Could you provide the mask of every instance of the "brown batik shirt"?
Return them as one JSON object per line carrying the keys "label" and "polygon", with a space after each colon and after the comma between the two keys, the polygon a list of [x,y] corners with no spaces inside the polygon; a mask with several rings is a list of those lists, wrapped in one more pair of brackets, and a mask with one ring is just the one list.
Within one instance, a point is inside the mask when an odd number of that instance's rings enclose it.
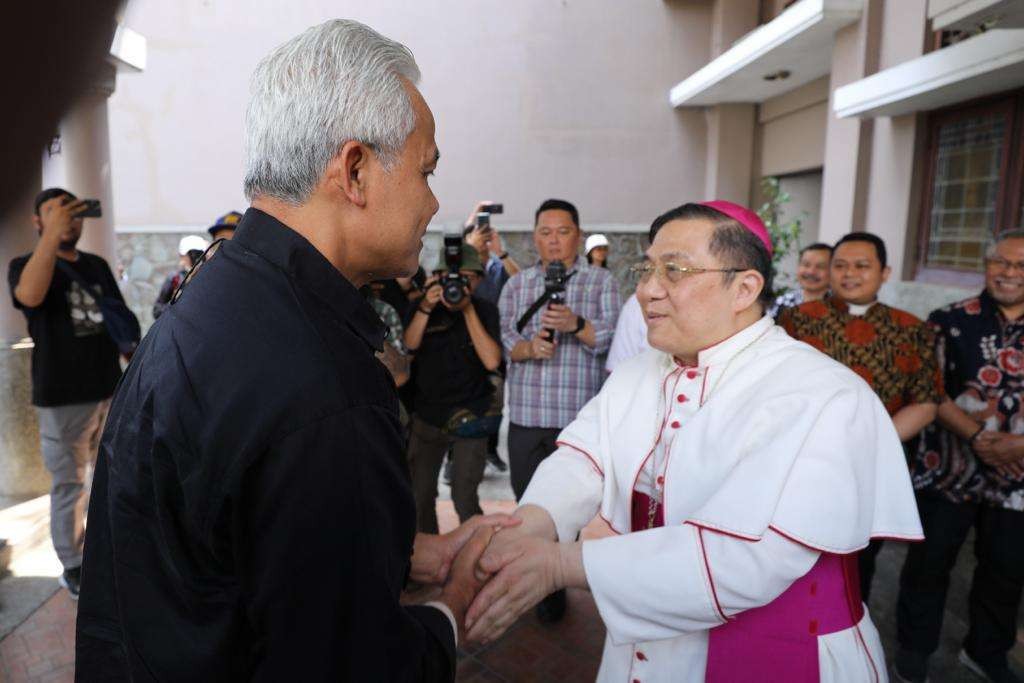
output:
{"label": "brown batik shirt", "polygon": [[809,302],[781,311],[778,322],[793,337],[822,351],[860,375],[876,392],[891,416],[910,403],[940,403],[943,393],[941,376],[935,359],[933,332],[919,319],[910,313],[875,302],[863,315],[853,315],[843,300],[831,297],[824,300]]}

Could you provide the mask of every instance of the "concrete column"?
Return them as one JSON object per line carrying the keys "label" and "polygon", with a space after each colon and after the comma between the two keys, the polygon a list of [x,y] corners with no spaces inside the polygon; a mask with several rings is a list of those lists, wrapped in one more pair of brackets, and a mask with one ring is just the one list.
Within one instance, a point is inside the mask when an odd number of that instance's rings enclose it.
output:
{"label": "concrete column", "polygon": [[[101,255],[113,265],[116,258],[110,164],[110,154],[107,100],[114,90],[116,71],[112,65],[105,65],[92,88],[73,106],[60,125],[60,152],[43,160],[42,185],[64,187],[82,198],[99,198],[102,204],[103,217],[86,219],[80,249]],[[0,496],[20,498],[43,494],[49,490],[50,476],[43,466],[39,448],[38,421],[31,403],[30,347],[10,343],[26,335],[23,315],[5,303],[0,319],[0,330],[6,343],[0,344]],[[32,250],[38,238],[31,222],[32,200],[39,185],[32,194],[21,201],[4,220],[0,234],[0,256],[5,257],[4,265],[15,256]]]}
{"label": "concrete column", "polygon": [[102,202],[103,217],[86,219],[79,249],[101,255],[114,267],[116,260],[109,137],[108,100],[115,90],[116,71],[113,65],[107,64],[91,89],[73,106],[60,125],[61,152],[46,160],[43,172],[45,186],[63,186],[81,198],[97,198]]}
{"label": "concrete column", "polygon": [[[874,121],[870,165],[868,198],[864,228],[885,240],[894,277],[900,279],[912,277],[916,259],[916,239],[919,216],[922,176],[915,162],[919,158],[917,148],[921,141],[917,113],[897,117],[880,117]],[[886,69],[925,54],[928,0],[903,0],[898,3],[885,3],[883,18],[883,36],[880,48],[879,69]]]}
{"label": "concrete column", "polygon": [[[13,258],[31,252],[38,241],[38,234],[32,222],[33,206],[34,198],[41,189],[41,172],[42,158],[40,154],[38,166],[27,171],[36,179],[28,187],[25,193],[0,220],[0,262],[5,278],[8,265]],[[0,308],[0,344],[8,344],[19,340],[27,336],[27,332],[24,315],[10,304],[9,293],[5,291]]]}
{"label": "concrete column", "polygon": [[[706,111],[707,133],[706,169],[704,199],[724,199],[746,205],[750,203],[750,192],[754,180],[753,176],[756,120],[756,106],[749,104],[725,104],[709,107]],[[714,59],[730,48],[736,41],[759,25],[760,0],[716,0],[712,10],[710,59]]]}
{"label": "concrete column", "polygon": [[734,42],[758,26],[759,20],[759,0],[716,0],[712,10],[711,25],[711,53],[710,58],[714,59],[730,48]]}
{"label": "concrete column", "polygon": [[[847,232],[864,229],[872,146],[873,120],[839,119],[834,113],[830,94],[826,132],[820,234],[822,241],[834,242]],[[837,32],[833,51],[830,92],[841,86],[865,77],[877,71],[882,9],[881,0],[866,0],[860,22],[846,27]]]}
{"label": "concrete column", "polygon": [[706,199],[724,199],[745,205],[749,205],[754,165],[754,137],[756,121],[755,104],[725,104],[711,107],[706,111],[707,123],[707,153],[704,195]]}
{"label": "concrete column", "polygon": [[[31,404],[31,345],[17,343],[28,335],[24,315],[12,305],[5,279],[0,314],[0,498],[8,497],[18,499],[39,495],[48,491],[50,477],[43,465],[39,450],[39,439],[36,413]],[[6,275],[8,265],[13,258],[31,252],[37,243],[37,233],[31,221],[34,198],[41,188],[41,172],[42,158],[40,154],[38,166],[25,170],[35,178],[21,199],[15,203],[0,221],[0,265]]]}

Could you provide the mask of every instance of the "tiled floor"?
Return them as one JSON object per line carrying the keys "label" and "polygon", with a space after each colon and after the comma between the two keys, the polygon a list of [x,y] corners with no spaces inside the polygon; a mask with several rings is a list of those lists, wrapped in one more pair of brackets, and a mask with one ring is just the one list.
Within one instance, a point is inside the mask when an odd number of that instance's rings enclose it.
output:
{"label": "tiled floor", "polygon": [[57,683],[74,681],[74,638],[76,605],[68,596],[66,591],[60,590],[27,620],[0,642],[0,681],[7,683]]}
{"label": "tiled floor", "polygon": [[[569,610],[564,620],[554,625],[541,625],[531,613],[527,613],[500,640],[483,647],[468,646],[461,652],[457,680],[467,683],[494,681],[554,682],[593,681],[597,671],[604,635],[604,629],[590,594],[583,591],[569,591]],[[72,681],[75,605],[62,589],[0,643],[0,683],[32,683]],[[965,683],[978,680],[955,663],[955,655],[965,631],[966,596],[971,566],[970,548],[965,548],[952,580],[942,643],[933,663],[932,681],[936,683]],[[902,564],[903,548],[890,542],[880,554],[872,605],[872,612],[890,658],[894,649],[895,626],[894,607],[899,569]],[[454,527],[456,520],[450,501],[440,501],[438,519],[443,530]],[[510,501],[484,502],[485,512],[510,511],[514,506]],[[1024,665],[1023,648],[1020,637],[1010,657],[1016,666]],[[589,537],[602,535],[606,532],[598,522],[584,533]]]}

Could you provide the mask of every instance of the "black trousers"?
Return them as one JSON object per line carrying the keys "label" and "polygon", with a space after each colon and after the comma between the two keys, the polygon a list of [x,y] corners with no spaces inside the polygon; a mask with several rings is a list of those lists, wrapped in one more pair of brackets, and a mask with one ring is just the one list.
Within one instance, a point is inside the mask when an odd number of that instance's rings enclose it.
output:
{"label": "black trousers", "polygon": [[451,486],[451,497],[457,514],[461,523],[482,512],[479,502],[478,488],[483,478],[486,461],[486,438],[470,438],[454,437],[414,415],[412,419],[408,450],[408,455],[417,510],[417,529],[422,533],[438,534],[438,524],[436,510],[436,500],[438,493],[438,478],[445,455],[450,447],[453,466],[453,478]]}
{"label": "black trousers", "polygon": [[970,503],[957,504],[934,494],[918,493],[917,501],[925,536],[924,542],[910,544],[900,579],[900,592],[897,607],[897,635],[901,648],[926,655],[933,653],[938,647],[949,580],[960,549],[970,529],[975,528],[975,556],[977,561],[969,597],[969,629],[963,647],[978,663],[1004,665],[1007,651],[1014,645],[1016,636],[1016,617],[1024,583],[1024,512]]}
{"label": "black trousers", "polygon": [[876,559],[882,547],[884,541],[881,539],[875,539],[870,541],[868,546],[859,552],[858,557],[858,562],[861,596],[864,603],[868,605],[873,578],[875,571]]}
{"label": "black trousers", "polygon": [[509,461],[511,485],[517,501],[521,498],[538,466],[545,458],[556,450],[555,441],[561,430],[556,428],[543,428],[525,427],[510,422],[508,437]]}

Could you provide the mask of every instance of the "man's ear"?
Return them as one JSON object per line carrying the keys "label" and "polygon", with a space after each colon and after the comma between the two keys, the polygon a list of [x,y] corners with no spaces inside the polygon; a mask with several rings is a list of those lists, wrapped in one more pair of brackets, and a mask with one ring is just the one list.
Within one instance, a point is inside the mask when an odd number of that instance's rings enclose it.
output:
{"label": "man's ear", "polygon": [[881,281],[884,283],[888,281],[891,273],[891,266],[886,266],[882,272],[882,277]]}
{"label": "man's ear", "polygon": [[326,177],[331,186],[336,188],[343,193],[352,204],[361,207],[366,205],[368,170],[372,156],[370,149],[363,143],[356,141],[347,141],[330,161],[326,170]]}
{"label": "man's ear", "polygon": [[33,214],[32,217],[32,222],[35,227],[37,231],[41,232],[43,227],[40,216]]}
{"label": "man's ear", "polygon": [[752,270],[748,270],[738,274],[738,281],[737,294],[735,302],[735,312],[738,313],[745,310],[754,304],[757,300],[765,284],[764,278],[759,272]]}

